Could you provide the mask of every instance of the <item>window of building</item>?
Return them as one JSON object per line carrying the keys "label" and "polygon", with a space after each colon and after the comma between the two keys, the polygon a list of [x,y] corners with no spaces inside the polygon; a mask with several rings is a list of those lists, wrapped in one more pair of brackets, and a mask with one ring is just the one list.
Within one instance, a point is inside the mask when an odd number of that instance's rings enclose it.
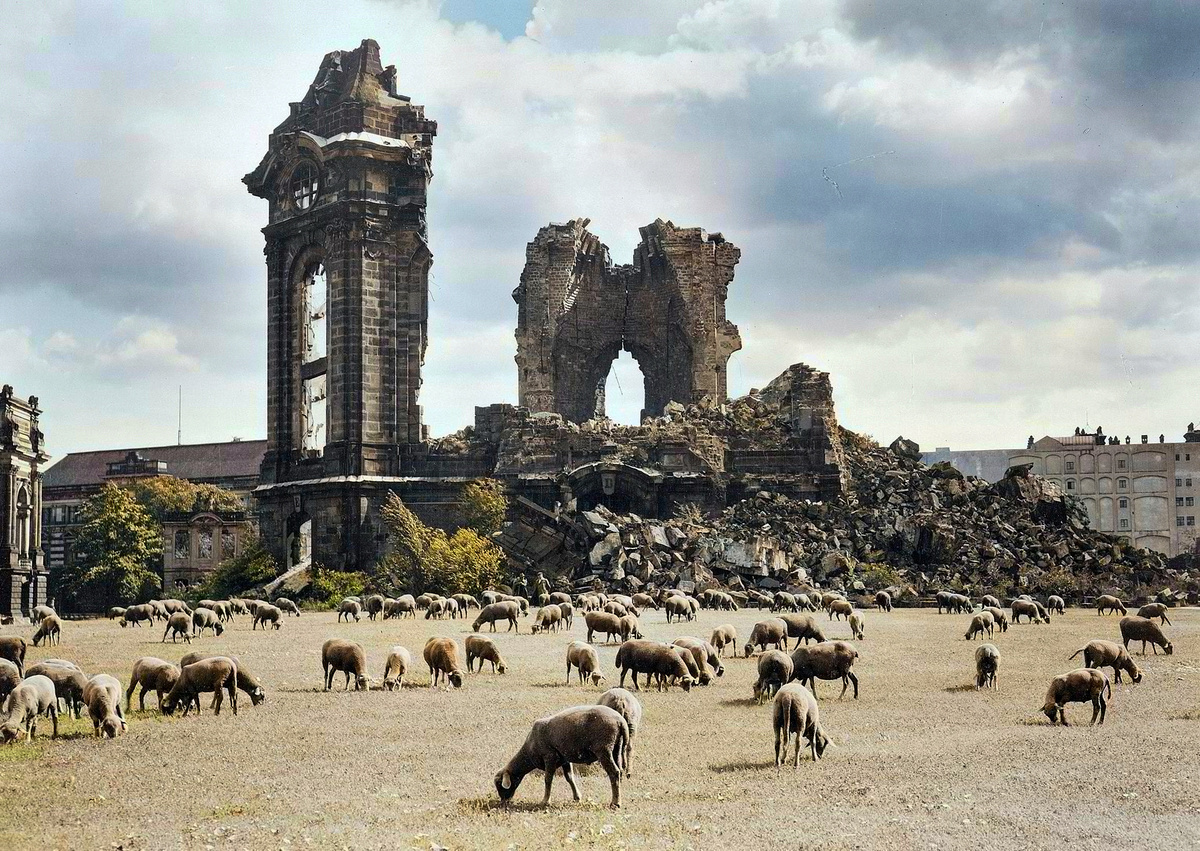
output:
{"label": "window of building", "polygon": [[1129,529],[1129,521],[1126,517],[1119,520],[1119,528],[1125,530]]}
{"label": "window of building", "polygon": [[1195,502],[1195,498],[1191,496],[1185,497],[1185,505],[1189,507],[1194,506]]}
{"label": "window of building", "polygon": [[1075,472],[1075,462],[1071,460],[1065,461],[1065,468],[1066,472]]}
{"label": "window of building", "polygon": [[1191,488],[1193,485],[1193,481],[1190,477],[1185,480],[1186,487]]}
{"label": "window of building", "polygon": [[298,210],[307,210],[312,206],[317,197],[319,185],[319,177],[316,165],[304,159],[295,169],[292,174],[290,187],[294,203]]}
{"label": "window of building", "polygon": [[1187,526],[1195,526],[1195,516],[1190,514],[1187,518]]}
{"label": "window of building", "polygon": [[1119,501],[1119,508],[1124,509],[1128,509],[1128,499],[1122,497]]}
{"label": "window of building", "polygon": [[203,560],[211,560],[213,553],[214,536],[212,529],[202,529],[199,533],[199,543],[198,548],[199,554],[199,558]]}
{"label": "window of building", "polygon": [[1183,485],[1183,479],[1178,477],[1175,479],[1175,483],[1176,487],[1182,487]]}
{"label": "window of building", "polygon": [[1177,462],[1181,460],[1181,454],[1176,452],[1175,459]]}
{"label": "window of building", "polygon": [[221,559],[228,559],[233,558],[236,554],[236,542],[233,530],[229,529],[222,529],[221,534]]}
{"label": "window of building", "polygon": [[1182,507],[1184,504],[1184,497],[1176,497],[1175,501],[1176,507]]}
{"label": "window of building", "polygon": [[1126,463],[1127,463],[1125,459],[1119,459],[1117,463],[1117,469],[1126,469]]}
{"label": "window of building", "polygon": [[328,439],[327,378],[328,368],[327,351],[328,280],[323,263],[317,262],[307,268],[302,282],[300,344],[303,355],[301,370],[301,448],[312,455],[322,455]]}
{"label": "window of building", "polygon": [[1177,527],[1183,527],[1185,524],[1185,517],[1181,515],[1176,517],[1176,523]]}
{"label": "window of building", "polygon": [[190,555],[190,530],[176,530],[174,537],[174,555],[177,560],[187,560]]}
{"label": "window of building", "polygon": [[1069,478],[1066,483],[1067,490],[1075,490],[1075,480]]}
{"label": "window of building", "polygon": [[1118,490],[1128,490],[1128,480],[1124,478],[1119,478],[1117,482]]}
{"label": "window of building", "polygon": [[1190,461],[1190,453],[1185,453],[1185,461]]}

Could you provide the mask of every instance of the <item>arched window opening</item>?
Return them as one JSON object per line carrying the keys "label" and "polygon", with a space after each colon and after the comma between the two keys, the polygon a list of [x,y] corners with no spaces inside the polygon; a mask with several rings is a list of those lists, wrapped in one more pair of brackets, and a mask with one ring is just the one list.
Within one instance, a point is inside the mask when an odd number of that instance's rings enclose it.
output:
{"label": "arched window opening", "polygon": [[628,351],[621,351],[617,359],[613,361],[605,382],[603,398],[604,412],[607,417],[616,423],[628,425],[640,425],[642,412],[645,401],[645,382],[639,364]]}
{"label": "arched window opening", "polygon": [[290,183],[290,190],[294,205],[299,210],[303,211],[308,209],[314,204],[318,194],[319,184],[319,175],[317,167],[311,162],[304,159],[293,171]]}
{"label": "arched window opening", "polygon": [[310,264],[304,275],[301,291],[301,338],[299,342],[302,355],[302,429],[302,449],[309,455],[323,455],[328,435],[327,410],[327,353],[328,280],[323,262]]}

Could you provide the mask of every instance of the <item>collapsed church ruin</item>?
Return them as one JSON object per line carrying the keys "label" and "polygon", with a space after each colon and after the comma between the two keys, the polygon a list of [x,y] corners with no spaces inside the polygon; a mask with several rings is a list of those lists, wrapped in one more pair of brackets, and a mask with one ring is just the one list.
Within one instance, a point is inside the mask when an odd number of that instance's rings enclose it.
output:
{"label": "collapsed church ruin", "polygon": [[[741,251],[720,235],[659,220],[644,227],[631,265],[613,265],[607,249],[581,219],[543,227],[527,248],[527,262],[516,291],[519,404],[477,407],[474,427],[431,441],[420,416],[421,371],[428,338],[428,279],[432,261],[425,216],[437,124],[398,89],[395,66],[382,66],[378,44],[367,39],[355,50],[328,53],[308,91],[270,135],[266,156],[243,181],[251,193],[268,201],[268,225],[263,229],[267,269],[268,387],[267,448],[255,494],[264,542],[289,568],[314,563],[338,569],[368,568],[382,553],[387,538],[378,512],[389,492],[395,492],[427,523],[456,526],[458,493],[472,479],[492,476],[504,482],[513,510],[512,529],[535,528],[564,508],[599,507],[665,518],[689,505],[709,514],[764,488],[794,498],[829,499],[843,490],[844,470],[828,375],[798,364],[746,403],[770,410],[770,428],[742,429],[727,409],[727,361],[742,345],[738,330],[725,316],[726,295]],[[604,381],[621,350],[629,351],[643,370],[646,393],[642,426],[617,426],[604,418]]]}

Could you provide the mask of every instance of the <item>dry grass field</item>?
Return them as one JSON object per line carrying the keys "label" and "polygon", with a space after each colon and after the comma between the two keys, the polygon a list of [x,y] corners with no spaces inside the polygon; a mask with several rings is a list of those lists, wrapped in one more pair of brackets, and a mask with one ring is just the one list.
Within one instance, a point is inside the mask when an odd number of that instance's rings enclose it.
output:
{"label": "dry grass field", "polygon": [[[615,645],[600,649],[610,682],[600,688],[565,686],[564,646],[584,629],[543,636],[498,633],[510,669],[508,675],[474,674],[461,691],[431,690],[421,666],[403,692],[322,692],[319,647],[330,636],[350,637],[364,644],[376,682],[389,645],[404,643],[418,660],[424,640],[431,634],[466,636],[466,622],[417,620],[336,624],[334,613],[307,613],[272,633],[252,632],[246,617],[219,638],[196,639],[193,648],[237,654],[266,684],[269,699],[257,709],[242,701],[241,714],[161,719],[155,711],[131,714],[128,733],[115,741],[95,741],[88,721],[64,721],[62,738],[0,748],[0,848],[357,848],[1027,848],[1196,847],[1200,841],[1200,610],[1173,611],[1175,655],[1147,658],[1143,683],[1116,685],[1105,725],[1089,729],[1090,705],[1073,705],[1071,728],[1051,727],[1038,711],[1050,677],[1077,666],[1066,658],[1091,638],[1118,638],[1117,619],[1075,609],[1047,626],[1017,626],[993,639],[1003,653],[999,693],[971,689],[975,643],[963,640],[968,617],[899,610],[889,615],[869,613],[858,667],[862,698],[836,701],[839,685],[821,684],[823,726],[834,743],[821,762],[775,769],[769,707],[750,702],[755,661],[729,660],[724,678],[688,694],[643,692],[644,720],[620,811],[608,810],[608,782],[600,768],[584,769],[579,805],[559,775],[549,810],[539,809],[543,777],[531,774],[508,809],[498,807],[491,779],[520,745],[534,719],[567,706],[591,702],[611,684]],[[87,673],[110,672],[127,684],[133,659],[148,654],[176,661],[192,647],[159,643],[161,629],[127,629],[101,620],[67,623],[61,647],[30,649],[29,662],[53,656],[75,660]],[[762,612],[733,613],[702,611],[697,622],[669,626],[659,611],[642,617],[647,638],[707,637],[714,626],[731,621],[744,639]],[[849,637],[845,623],[835,623],[830,637]],[[1,632],[31,635],[32,627],[9,627]]]}

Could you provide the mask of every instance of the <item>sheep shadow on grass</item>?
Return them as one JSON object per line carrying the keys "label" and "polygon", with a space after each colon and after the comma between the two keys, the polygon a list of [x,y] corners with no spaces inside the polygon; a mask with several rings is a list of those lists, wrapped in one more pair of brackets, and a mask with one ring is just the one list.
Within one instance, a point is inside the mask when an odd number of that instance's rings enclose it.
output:
{"label": "sheep shadow on grass", "polygon": [[730,698],[724,699],[719,702],[721,706],[742,707],[755,707],[761,705],[754,697],[745,697],[743,698]]}
{"label": "sheep shadow on grass", "polygon": [[948,693],[958,693],[976,691],[977,689],[974,684],[961,684],[959,685],[946,687],[942,690]]}
{"label": "sheep shadow on grass", "polygon": [[774,759],[762,761],[746,760],[739,760],[723,763],[710,763],[708,768],[711,772],[719,774],[769,770],[775,768]]}

